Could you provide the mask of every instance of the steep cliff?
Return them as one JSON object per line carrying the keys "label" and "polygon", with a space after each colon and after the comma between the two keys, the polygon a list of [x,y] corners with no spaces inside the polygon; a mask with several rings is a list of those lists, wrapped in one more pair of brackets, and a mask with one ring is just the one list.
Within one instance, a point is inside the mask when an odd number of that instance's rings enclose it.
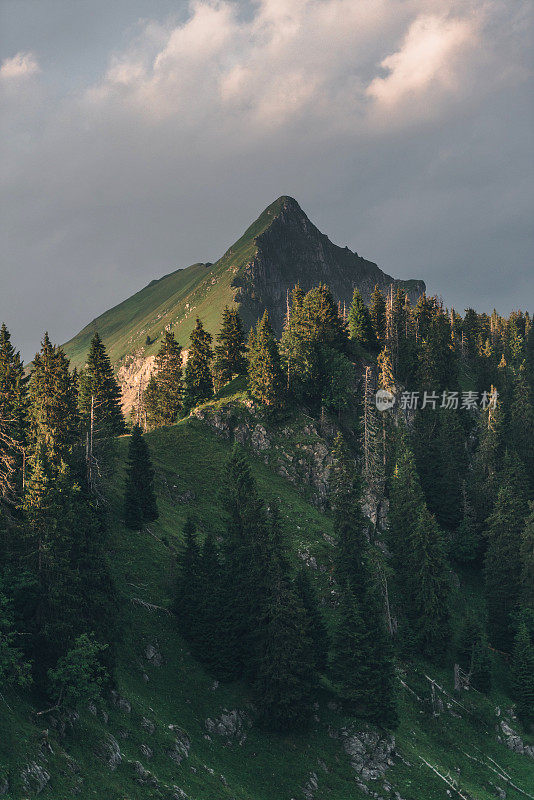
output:
{"label": "steep cliff", "polygon": [[426,290],[423,280],[400,281],[385,273],[374,263],[353,252],[347,247],[343,248],[336,245],[312,223],[292,197],[281,197],[264,212],[272,215],[272,222],[254,239],[256,251],[252,259],[241,268],[231,284],[237,288],[236,299],[247,322],[252,322],[267,308],[275,329],[280,333],[286,308],[286,294],[298,281],[304,291],[320,283],[328,284],[337,301],[350,305],[355,286],[359,289],[365,302],[369,302],[371,294],[376,284],[384,291],[392,284],[401,286],[413,302]]}

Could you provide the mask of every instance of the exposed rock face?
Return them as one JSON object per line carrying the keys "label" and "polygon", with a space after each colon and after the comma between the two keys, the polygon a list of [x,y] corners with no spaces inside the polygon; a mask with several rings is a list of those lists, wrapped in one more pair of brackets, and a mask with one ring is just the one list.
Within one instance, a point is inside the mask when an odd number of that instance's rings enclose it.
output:
{"label": "exposed rock face", "polygon": [[7,780],[8,779],[0,779],[0,796],[6,795],[9,789],[9,784]]}
{"label": "exposed rock face", "polygon": [[502,735],[498,737],[510,750],[534,758],[534,745],[526,745],[514,729],[505,720],[501,720],[499,725]]}
{"label": "exposed rock face", "polygon": [[388,768],[393,765],[392,755],[395,749],[395,738],[391,735],[387,736],[381,735],[379,731],[370,728],[362,730],[355,730],[351,728],[346,728],[341,731],[344,749],[349,756],[352,768],[356,771],[363,781],[377,780],[383,777]]}
{"label": "exposed rock face", "polygon": [[117,377],[122,391],[121,406],[124,414],[128,414],[136,405],[138,395],[139,391],[146,387],[151,375],[154,370],[155,356],[144,357],[139,355],[126,358],[124,363],[118,368]]}
{"label": "exposed rock face", "polygon": [[184,758],[188,758],[191,743],[187,734],[180,728],[174,725],[170,725],[169,727],[175,734],[175,738],[173,747],[167,750],[167,756],[175,762],[175,763],[180,764]]}
{"label": "exposed rock face", "polygon": [[22,771],[21,776],[22,784],[25,791],[29,793],[38,794],[45,788],[50,779],[50,775],[44,768],[35,761],[30,761]]}
{"label": "exposed rock face", "polygon": [[315,793],[318,789],[318,780],[316,772],[311,772],[307,781],[303,788],[303,795],[306,800],[314,800],[315,796]]}
{"label": "exposed rock face", "polygon": [[414,303],[425,289],[424,281],[415,280],[406,282],[398,281],[385,273],[374,263],[345,248],[333,244],[308,218],[293,198],[285,197],[281,209],[264,232],[255,239],[257,254],[234,279],[236,290],[236,300],[241,306],[244,319],[250,324],[262,315],[266,307],[273,327],[280,335],[286,308],[286,294],[298,281],[304,291],[325,282],[330,288],[336,300],[350,305],[354,288],[358,287],[365,302],[369,302],[370,296],[376,283],[383,290],[392,284],[401,285]]}
{"label": "exposed rock face", "polygon": [[[250,446],[272,469],[298,487],[309,486],[313,491],[311,501],[320,508],[326,507],[328,497],[330,473],[333,463],[331,452],[326,442],[321,436],[315,423],[311,422],[296,430],[289,427],[284,428],[276,435],[255,418],[253,414],[244,410],[238,416],[230,406],[213,412],[201,408],[194,410],[193,415],[204,421],[217,432],[224,436]],[[298,432],[298,438],[292,440]]]}
{"label": "exposed rock face", "polygon": [[129,701],[114,690],[111,693],[111,699],[114,706],[119,709],[125,713],[131,713],[131,705]]}
{"label": "exposed rock face", "polygon": [[229,711],[223,708],[223,712],[217,717],[213,719],[209,718],[205,720],[205,726],[209,733],[224,737],[229,740],[236,739],[240,745],[246,740],[246,729],[250,726],[251,722],[247,713],[236,709]]}
{"label": "exposed rock face", "polygon": [[156,667],[160,667],[162,662],[162,657],[157,643],[153,644],[148,643],[146,647],[145,652],[146,659],[150,662],[152,666]]}
{"label": "exposed rock face", "polygon": [[118,742],[110,733],[106,738],[99,743],[98,748],[98,754],[112,771],[116,769],[118,765],[122,762],[122,756]]}

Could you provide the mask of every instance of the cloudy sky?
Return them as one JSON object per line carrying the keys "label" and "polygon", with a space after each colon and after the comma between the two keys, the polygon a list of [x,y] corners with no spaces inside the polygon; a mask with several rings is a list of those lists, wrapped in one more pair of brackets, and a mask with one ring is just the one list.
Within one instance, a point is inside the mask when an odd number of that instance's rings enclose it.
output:
{"label": "cloudy sky", "polygon": [[335,242],[352,248],[398,277],[419,277],[449,305],[507,312],[517,307],[534,309],[534,163],[533,21],[531,0],[231,0],[0,0],[0,173],[2,202],[0,218],[0,313],[27,359],[31,357],[45,328],[57,342],[65,341],[91,319],[160,275],[198,260],[214,261],[270,201],[282,194],[294,195],[311,218]]}

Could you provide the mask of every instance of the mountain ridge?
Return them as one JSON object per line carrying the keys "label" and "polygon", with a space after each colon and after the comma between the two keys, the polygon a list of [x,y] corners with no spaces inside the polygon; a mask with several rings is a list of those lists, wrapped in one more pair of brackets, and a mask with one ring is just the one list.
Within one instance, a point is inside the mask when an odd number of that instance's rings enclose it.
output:
{"label": "mountain ridge", "polygon": [[391,285],[404,287],[413,302],[426,289],[423,281],[399,281],[384,272],[374,263],[345,248],[336,245],[311,222],[296,200],[288,195],[282,195],[269,205],[216,262],[199,262],[152,280],[142,289],[94,319],[63,346],[74,367],[83,367],[92,336],[97,329],[106,345],[112,362],[117,370],[135,358],[154,355],[166,330],[172,330],[181,345],[185,346],[197,315],[213,335],[218,331],[222,310],[227,305],[236,303],[248,329],[267,308],[277,333],[281,332],[287,293],[298,281],[304,290],[319,283],[328,283],[337,301],[350,303],[354,287],[358,286],[366,302],[376,283],[384,290]]}

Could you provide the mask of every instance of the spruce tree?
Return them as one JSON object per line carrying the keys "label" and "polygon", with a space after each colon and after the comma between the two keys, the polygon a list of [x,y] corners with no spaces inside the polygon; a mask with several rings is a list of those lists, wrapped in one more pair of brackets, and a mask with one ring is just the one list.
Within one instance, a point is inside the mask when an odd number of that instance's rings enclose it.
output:
{"label": "spruce tree", "polygon": [[215,349],[214,371],[219,386],[223,385],[232,379],[234,375],[241,375],[246,373],[247,365],[245,339],[243,325],[237,309],[224,308],[222,315],[221,329],[217,336],[217,342]]}
{"label": "spruce tree", "polygon": [[191,408],[208,399],[213,395],[213,380],[211,370],[211,364],[213,357],[213,351],[211,346],[212,340],[211,334],[205,330],[201,321],[197,318],[195,327],[190,336],[190,344],[185,371],[185,383],[184,404],[185,408]]}
{"label": "spruce tree", "polygon": [[534,724],[534,650],[526,623],[521,621],[514,639],[511,666],[511,685],[512,695],[516,703],[517,714],[527,729]]}
{"label": "spruce tree", "polygon": [[448,639],[449,623],[447,568],[442,535],[433,516],[428,511],[421,488],[412,451],[403,432],[399,440],[396,466],[392,478],[390,498],[390,514],[389,545],[392,556],[395,578],[394,602],[400,621],[406,650],[415,647],[430,657],[436,657],[442,653]]}
{"label": "spruce tree", "polygon": [[348,321],[349,335],[350,339],[358,344],[366,350],[375,345],[375,335],[369,311],[362,298],[358,288],[355,288],[350,309],[349,308]]}
{"label": "spruce tree", "polygon": [[198,628],[195,632],[195,649],[198,657],[210,672],[216,675],[221,674],[224,670],[224,666],[221,661],[226,651],[224,645],[226,634],[224,624],[225,617],[221,602],[222,570],[219,557],[219,553],[212,533],[208,532],[204,540],[200,557],[200,594],[197,600],[198,614]]}
{"label": "spruce tree", "polygon": [[183,390],[182,365],[182,351],[172,332],[166,332],[163,341],[155,359],[155,371],[151,376],[144,394],[144,399],[148,424],[152,428],[173,424],[176,420],[182,408]]}
{"label": "spruce tree", "polygon": [[223,484],[221,490],[221,502],[226,518],[226,531],[222,547],[224,573],[221,584],[221,608],[224,614],[225,637],[221,645],[221,678],[230,679],[253,675],[257,666],[256,636],[259,624],[259,616],[268,578],[268,566],[259,556],[266,551],[266,544],[269,534],[269,525],[263,500],[259,495],[247,461],[240,448],[235,447],[226,466]]}
{"label": "spruce tree", "polygon": [[378,598],[370,584],[362,595],[362,599],[357,602],[347,582],[342,590],[338,623],[334,633],[331,666],[332,679],[337,690],[351,712],[369,717],[373,721],[383,724],[387,727],[393,727],[398,723],[394,695],[394,676],[391,646],[385,632]]}
{"label": "spruce tree", "polygon": [[430,328],[434,305],[433,299],[427,297],[426,293],[424,293],[419,297],[413,313],[416,331],[416,337],[419,342],[427,338]]}
{"label": "spruce tree", "polygon": [[278,347],[269,320],[268,313],[266,310],[262,318],[258,323],[255,332],[250,334],[249,343],[248,371],[249,377],[249,392],[252,398],[261,404],[273,408],[279,407],[282,403],[283,393],[283,378]]}
{"label": "spruce tree", "polygon": [[409,543],[409,571],[407,575],[407,593],[405,600],[407,606],[409,623],[419,652],[430,658],[441,657],[447,646],[450,632],[449,623],[449,588],[442,536],[435,519],[424,504],[420,510],[416,525],[412,530]]}
{"label": "spruce tree", "polygon": [[316,682],[315,657],[312,644],[307,633],[307,617],[303,606],[287,577],[281,571],[272,576],[258,630],[258,667],[253,686],[260,720],[264,727],[271,730],[282,731],[305,727],[311,717],[311,703]]}
{"label": "spruce tree", "polygon": [[371,296],[370,307],[370,314],[375,336],[375,345],[381,348],[386,342],[386,301],[383,293],[379,288],[377,283]]}
{"label": "spruce tree", "polygon": [[348,581],[353,592],[359,592],[363,584],[366,571],[366,532],[367,524],[360,506],[361,486],[357,474],[354,461],[341,434],[337,433],[332,453],[334,462],[332,472],[330,501],[332,509],[334,530],[337,543],[337,554],[335,566],[335,572],[338,583],[342,586]]}
{"label": "spruce tree", "polygon": [[86,364],[79,377],[79,385],[78,404],[83,430],[89,432],[92,425],[93,438],[104,438],[124,433],[125,429],[124,419],[121,408],[121,389],[114,376],[112,367],[104,343],[97,332],[92,339]]}
{"label": "spruce tree", "polygon": [[327,667],[329,640],[328,633],[319,608],[317,596],[305,567],[301,567],[297,574],[295,584],[297,592],[306,614],[306,633],[312,644],[313,648],[315,667],[319,673],[323,673]]}
{"label": "spruce tree", "polygon": [[201,595],[206,589],[201,580],[201,563],[200,550],[197,539],[195,525],[191,517],[188,517],[184,526],[182,551],[179,560],[179,573],[175,601],[175,612],[177,616],[179,629],[183,636],[189,640],[194,640],[196,634],[201,626],[198,617]]}
{"label": "spruce tree", "polygon": [[22,360],[11,343],[10,335],[4,323],[0,328],[0,499],[11,503],[15,501],[22,487],[21,480],[26,421],[26,381]]}
{"label": "spruce tree", "polygon": [[153,521],[158,518],[158,513],[154,488],[154,473],[147,444],[141,433],[139,426],[134,426],[129,443],[127,472],[124,497],[124,520],[126,525],[133,530],[140,530],[145,523]]}
{"label": "spruce tree", "polygon": [[522,535],[520,552],[521,558],[521,578],[520,578],[522,598],[522,603],[525,607],[534,609],[534,502],[530,502],[529,509],[530,512],[526,518]]}
{"label": "spruce tree", "polygon": [[77,406],[76,386],[69,371],[69,362],[62,349],[53,345],[45,332],[40,352],[35,355],[28,389],[29,419],[28,431],[30,455],[33,459],[39,451],[51,467],[56,469],[60,468],[62,461],[68,462],[72,461],[73,448],[78,437],[79,421]]}
{"label": "spruce tree", "polygon": [[510,412],[510,444],[524,464],[527,475],[530,479],[532,487],[534,488],[534,400],[524,367],[521,367],[517,372],[514,382],[513,397]]}
{"label": "spruce tree", "polygon": [[507,455],[502,476],[502,481],[493,512],[487,520],[487,548],[484,567],[485,575],[485,587],[489,620],[489,631],[492,644],[499,649],[509,651],[512,635],[511,616],[517,609],[521,594],[521,562],[520,558],[523,530],[528,510],[527,498],[525,492],[526,479],[519,460]]}

